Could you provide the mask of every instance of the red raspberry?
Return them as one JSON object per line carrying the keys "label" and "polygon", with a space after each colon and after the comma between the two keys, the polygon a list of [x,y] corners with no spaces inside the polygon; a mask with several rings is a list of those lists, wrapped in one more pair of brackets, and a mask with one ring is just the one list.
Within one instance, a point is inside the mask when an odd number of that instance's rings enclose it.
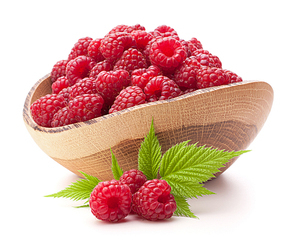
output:
{"label": "red raspberry", "polygon": [[98,74],[102,71],[111,71],[113,68],[113,66],[111,62],[107,60],[104,60],[100,62],[95,65],[90,72],[89,77],[95,79],[96,79]]}
{"label": "red raspberry", "polygon": [[209,51],[201,49],[198,49],[192,52],[192,56],[195,56],[200,63],[201,65],[209,67],[213,67],[222,68],[222,64],[220,60],[217,56],[212,55]]}
{"label": "red raspberry", "polygon": [[122,69],[128,71],[130,74],[133,70],[137,69],[142,68],[147,68],[147,64],[145,59],[141,52],[136,49],[130,48],[128,50],[124,51],[122,55],[119,60],[115,63],[113,70],[117,70]]}
{"label": "red raspberry", "polygon": [[53,67],[51,73],[51,79],[52,83],[56,81],[58,78],[66,75],[66,69],[67,63],[70,61],[68,60],[61,60],[57,62]]}
{"label": "red raspberry", "polygon": [[69,96],[70,99],[72,99],[77,96],[79,96],[85,94],[98,94],[96,87],[96,85],[93,79],[87,78],[83,78],[85,79],[80,80],[74,85],[72,87]]}
{"label": "red raspberry", "polygon": [[107,181],[101,182],[95,187],[90,196],[89,204],[91,209],[91,211],[96,218],[104,221],[115,222],[119,221],[123,219],[130,213],[131,209],[132,195],[130,190],[128,186],[120,183],[121,182],[114,180],[110,180],[112,181]]}
{"label": "red raspberry", "polygon": [[179,87],[184,90],[191,88],[196,89],[197,80],[196,79],[196,71],[200,69],[201,65],[198,60],[194,57],[189,57],[184,60],[184,61],[179,68],[175,71],[174,76],[174,80]]}
{"label": "red raspberry", "polygon": [[68,106],[65,107],[61,109],[57,112],[54,115],[51,123],[51,127],[56,127],[63,126],[75,123],[77,122],[75,118],[75,116],[70,110]]}
{"label": "red raspberry", "polygon": [[142,26],[138,24],[132,26],[124,25],[119,25],[115,26],[110,32],[107,33],[110,34],[119,32],[123,32],[130,33],[136,30],[145,30],[145,27]]}
{"label": "red raspberry", "polygon": [[172,216],[176,209],[176,203],[174,197],[171,193],[171,188],[167,182],[164,180],[153,179],[155,180],[148,180],[133,196],[133,201],[132,208],[134,212],[146,219],[151,221],[167,219]]}
{"label": "red raspberry", "polygon": [[153,31],[153,35],[157,37],[159,36],[164,37],[172,37],[176,39],[177,40],[179,40],[179,37],[176,31],[172,28],[166,25],[160,25],[162,26],[159,26]]}
{"label": "red raspberry", "polygon": [[223,69],[214,67],[206,67],[208,68],[203,68],[197,71],[197,88],[199,89],[206,88],[210,87],[215,86],[225,85],[230,83],[230,79],[229,76]]}
{"label": "red raspberry", "polygon": [[63,96],[62,95],[54,94],[47,94],[34,102],[30,107],[32,117],[35,122],[39,125],[45,127],[51,127],[52,118],[57,111],[66,106],[66,103]]}
{"label": "red raspberry", "polygon": [[199,49],[203,49],[201,42],[195,38],[191,38],[188,42],[188,46],[191,53],[193,53],[195,51]]}
{"label": "red raspberry", "polygon": [[144,50],[149,41],[151,41],[153,39],[153,35],[143,30],[134,30],[136,31],[132,31],[131,34],[134,39],[136,42],[137,48],[140,50]]}
{"label": "red raspberry", "polygon": [[90,42],[88,47],[87,50],[87,56],[91,57],[91,58],[97,62],[103,61],[104,59],[103,55],[101,54],[100,47],[102,39],[103,38],[97,38],[99,39],[95,39]]}
{"label": "red raspberry", "polygon": [[136,193],[139,189],[147,180],[146,176],[144,175],[142,171],[136,169],[132,169],[123,173],[119,180],[121,184],[123,184],[128,185],[130,189],[132,194]]}
{"label": "red raspberry", "polygon": [[83,121],[87,121],[94,118],[101,116],[101,110],[103,106],[104,102],[104,101],[101,95],[97,94],[84,94],[80,96],[76,96],[74,99],[70,100],[68,105],[70,110],[73,114],[75,119],[79,122]]}
{"label": "red raspberry", "polygon": [[96,64],[95,62],[92,58],[85,56],[79,56],[74,59],[70,61],[67,65],[66,71],[66,75],[70,83],[70,85],[73,85],[81,79],[88,77],[91,70],[95,65]]}
{"label": "red raspberry", "polygon": [[223,71],[227,73],[229,75],[230,79],[230,83],[234,83],[243,81],[242,78],[235,73],[229,70],[223,69]]}
{"label": "red raspberry", "polygon": [[95,81],[98,92],[101,94],[104,99],[106,107],[107,106],[111,106],[113,103],[116,97],[122,89],[130,85],[130,78],[129,73],[125,70],[117,70],[115,71],[103,71],[99,73]]}
{"label": "red raspberry", "polygon": [[189,48],[188,42],[182,39],[178,41],[182,42],[181,43],[186,52],[187,57],[190,57],[191,56],[191,52]]}
{"label": "red raspberry", "polygon": [[59,77],[52,85],[52,92],[53,94],[57,94],[62,90],[65,88],[69,87],[70,85],[70,84],[66,76],[62,76],[64,77]]}
{"label": "red raspberry", "polygon": [[111,61],[114,61],[120,58],[124,51],[125,50],[130,48],[134,48],[136,47],[136,43],[132,36],[128,33],[122,32],[118,32],[116,33],[112,33],[104,37],[101,42],[101,46],[100,49],[103,56],[107,59]]}
{"label": "red raspberry", "polygon": [[173,98],[178,96],[181,94],[181,90],[175,82],[169,78],[165,76],[158,76],[153,78],[149,81],[144,89],[144,93],[146,94],[147,98],[146,98],[149,102],[159,100],[163,100]]}
{"label": "red raspberry", "polygon": [[154,42],[152,44],[150,50],[150,55],[149,53],[151,63],[154,64],[164,70],[167,71],[171,72],[181,64],[187,56],[186,51],[181,42],[171,37],[166,37],[164,38],[158,39]]}
{"label": "red raspberry", "polygon": [[109,111],[109,114],[114,113],[112,112],[120,111],[127,108],[145,103],[146,103],[146,96],[141,88],[137,86],[128,86],[119,93]]}
{"label": "red raspberry", "polygon": [[131,75],[131,85],[140,87],[143,91],[148,81],[149,83],[149,80],[158,75],[160,75],[160,70],[157,66],[151,65],[150,67],[146,69],[147,68],[138,69],[134,70]]}
{"label": "red raspberry", "polygon": [[89,37],[84,37],[86,38],[81,38],[76,42],[71,50],[70,55],[69,53],[68,59],[71,60],[79,56],[83,56],[81,55],[87,56],[88,52],[87,50],[90,43],[93,39]]}
{"label": "red raspberry", "polygon": [[63,96],[66,103],[67,105],[70,99],[70,94],[72,87],[72,86],[69,87],[65,88],[60,91],[59,94],[59,95]]}

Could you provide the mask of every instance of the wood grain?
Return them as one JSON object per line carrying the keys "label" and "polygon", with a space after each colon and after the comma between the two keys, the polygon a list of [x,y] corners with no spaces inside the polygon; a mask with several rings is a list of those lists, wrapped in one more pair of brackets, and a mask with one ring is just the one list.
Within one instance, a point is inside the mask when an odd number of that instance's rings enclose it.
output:
{"label": "wood grain", "polygon": [[[104,180],[112,179],[110,147],[124,171],[137,167],[137,160],[139,147],[149,129],[152,117],[154,118],[155,131],[164,152],[175,144],[187,140],[200,145],[205,145],[227,150],[234,151],[246,149],[262,128],[271,110],[273,99],[273,91],[270,85],[261,81],[245,81],[233,84],[199,90],[173,99],[145,104],[127,109],[116,113],[103,116],[89,121],[56,128],[46,128],[38,126],[32,119],[29,109],[30,105],[37,99],[46,94],[51,93],[51,82],[48,74],[33,86],[26,99],[23,111],[24,122],[30,134],[42,150],[59,163],[71,171],[79,175],[79,170]],[[235,158],[220,170],[225,171],[235,160]]]}

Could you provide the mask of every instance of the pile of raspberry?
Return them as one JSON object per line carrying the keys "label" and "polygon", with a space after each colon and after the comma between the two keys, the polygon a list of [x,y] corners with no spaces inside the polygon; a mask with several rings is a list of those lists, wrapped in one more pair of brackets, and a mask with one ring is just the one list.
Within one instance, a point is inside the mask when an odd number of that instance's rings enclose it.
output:
{"label": "pile of raspberry", "polygon": [[139,170],[133,169],[123,173],[119,180],[115,180],[100,182],[94,189],[91,194],[89,202],[90,207],[93,214],[97,219],[109,222],[119,222],[131,213],[136,214],[145,219],[153,221],[168,219],[172,217],[177,207],[174,197],[171,193],[171,188],[168,183],[164,180],[155,179],[151,180],[147,180],[146,176]]}
{"label": "pile of raspberry", "polygon": [[34,120],[38,125],[45,127],[57,127],[88,120],[144,103],[170,99],[195,90],[242,81],[241,77],[230,71],[222,68],[222,64],[219,58],[203,48],[201,42],[195,38],[188,40],[181,39],[173,28],[165,25],[161,25],[151,32],[147,32],[143,26],[139,25],[130,26],[126,25],[118,25],[102,38],[93,39],[89,37],[79,39],[72,48],[67,59],[58,61],[53,67],[51,73],[52,93],[38,99],[31,106],[31,113]]}

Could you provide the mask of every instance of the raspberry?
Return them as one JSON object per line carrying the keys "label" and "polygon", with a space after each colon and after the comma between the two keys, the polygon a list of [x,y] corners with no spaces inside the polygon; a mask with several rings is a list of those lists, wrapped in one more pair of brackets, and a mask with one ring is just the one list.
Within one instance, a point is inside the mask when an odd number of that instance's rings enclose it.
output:
{"label": "raspberry", "polygon": [[45,127],[51,127],[52,118],[57,111],[66,106],[66,103],[63,96],[62,95],[54,94],[47,94],[34,102],[30,107],[31,112],[33,120],[39,125]]}
{"label": "raspberry", "polygon": [[181,90],[175,82],[169,78],[165,76],[158,76],[153,78],[149,81],[144,89],[144,93],[146,94],[147,98],[147,100],[151,102],[151,101],[162,100],[173,98],[178,96],[181,94]]}
{"label": "raspberry", "polygon": [[96,94],[98,93],[96,87],[96,85],[93,79],[87,78],[83,78],[85,79],[80,80],[74,85],[72,87],[69,96],[70,99],[72,99],[77,96],[79,96],[85,94]]}
{"label": "raspberry", "polygon": [[234,83],[243,81],[241,77],[240,77],[235,73],[229,70],[223,69],[224,73],[225,72],[229,75],[230,79],[230,83]]}
{"label": "raspberry", "polygon": [[132,36],[128,33],[122,32],[118,32],[116,33],[112,33],[104,37],[101,42],[101,46],[100,49],[103,56],[107,59],[111,61],[115,61],[115,60],[120,58],[124,51],[125,50],[130,48],[134,48],[136,47],[136,43]]}
{"label": "raspberry", "polygon": [[179,40],[179,37],[176,31],[172,28],[166,25],[160,25],[162,26],[158,26],[154,31],[153,33],[157,38],[157,36],[166,37],[172,37],[178,40]]}
{"label": "raspberry", "polygon": [[107,106],[111,106],[113,103],[116,97],[123,88],[127,87],[130,83],[130,78],[129,73],[125,70],[118,70],[114,71],[103,71],[99,73],[95,81],[98,92],[101,94],[104,99],[106,107]]}
{"label": "raspberry", "polygon": [[134,30],[136,31],[132,31],[131,34],[135,41],[138,49],[140,50],[144,50],[149,41],[151,41],[153,39],[153,35],[143,30]]}
{"label": "raspberry", "polygon": [[63,77],[59,77],[52,85],[52,93],[54,94],[58,94],[61,90],[70,86],[70,84],[67,78],[65,77],[67,76],[61,76]]}
{"label": "raspberry", "polygon": [[204,66],[213,67],[222,68],[222,64],[220,60],[217,56],[212,55],[209,51],[201,49],[198,49],[192,52],[192,56],[195,56],[200,63],[200,64]]}
{"label": "raspberry", "polygon": [[68,106],[65,107],[61,109],[57,112],[54,115],[51,123],[51,127],[56,127],[63,126],[75,123],[77,122],[75,118],[75,116],[70,110]]}
{"label": "raspberry", "polygon": [[108,34],[116,33],[119,32],[123,32],[130,33],[137,30],[145,30],[145,27],[142,26],[138,24],[132,26],[124,25],[118,25],[113,28]]}
{"label": "raspberry", "polygon": [[101,116],[101,110],[103,106],[104,102],[103,98],[98,94],[82,94],[84,95],[76,96],[74,99],[70,100],[68,105],[70,110],[73,114],[77,122],[85,121]]}
{"label": "raspberry", "polygon": [[101,182],[95,187],[90,196],[89,204],[91,209],[91,211],[96,218],[104,221],[115,222],[119,221],[123,219],[130,213],[131,209],[132,195],[130,190],[128,186],[120,183],[121,182],[114,180],[110,180],[112,181],[107,181]]}
{"label": "raspberry", "polygon": [[121,57],[115,64],[113,70],[117,70],[122,69],[128,71],[130,74],[133,70],[141,68],[146,68],[147,66],[146,60],[145,59],[141,52],[136,49],[130,48],[128,50],[124,51],[124,52]]}
{"label": "raspberry", "polygon": [[104,60],[100,62],[95,65],[90,72],[89,77],[95,79],[96,79],[98,74],[102,71],[111,71],[113,69],[113,65],[108,60]]}
{"label": "raspberry", "polygon": [[70,94],[72,87],[72,86],[69,87],[65,88],[60,91],[59,94],[59,95],[63,96],[66,103],[67,105],[70,99]]}
{"label": "raspberry", "polygon": [[146,219],[151,221],[167,219],[172,216],[176,209],[176,203],[174,197],[171,193],[171,188],[167,182],[164,180],[153,179],[155,180],[148,180],[133,196],[133,201],[132,208],[134,212]]}
{"label": "raspberry", "polygon": [[86,38],[81,38],[76,42],[71,50],[71,51],[68,57],[68,60],[71,60],[79,56],[87,56],[88,52],[88,50],[87,50],[90,43],[93,39],[89,37],[84,37]]}
{"label": "raspberry", "polygon": [[196,89],[197,80],[196,79],[196,71],[200,69],[201,65],[198,60],[194,57],[188,57],[190,58],[186,58],[179,68],[175,71],[174,76],[174,80],[179,87],[184,90],[190,88]]}
{"label": "raspberry", "polygon": [[146,102],[146,96],[141,88],[137,86],[128,86],[119,93],[109,111],[110,114],[117,111],[121,111],[122,110],[133,106],[142,104]]}
{"label": "raspberry", "polygon": [[167,71],[171,72],[181,64],[186,57],[187,56],[185,48],[182,46],[181,42],[171,37],[166,37],[164,38],[158,39],[154,42],[152,43],[149,54],[151,63],[154,64],[164,70]]}
{"label": "raspberry", "polygon": [[191,52],[189,48],[188,42],[182,39],[178,41],[182,42],[181,43],[186,52],[187,57],[191,56]]}
{"label": "raspberry", "polygon": [[70,61],[67,65],[66,71],[66,75],[70,83],[70,85],[73,85],[81,79],[88,77],[91,70],[95,65],[96,64],[95,62],[92,58],[85,56],[79,56],[74,59]]}
{"label": "raspberry", "polygon": [[225,85],[230,83],[230,79],[229,76],[223,69],[214,67],[206,67],[208,68],[203,68],[197,71],[197,88],[199,89],[206,88],[210,87],[215,86]]}
{"label": "raspberry", "polygon": [[68,60],[61,60],[57,62],[53,67],[51,73],[51,79],[52,83],[56,81],[58,78],[66,75],[66,69],[67,63],[70,61]]}
{"label": "raspberry", "polygon": [[140,188],[147,180],[146,176],[144,175],[142,171],[136,169],[132,169],[123,173],[119,180],[121,184],[123,184],[128,185],[130,189],[132,194],[136,193]]}
{"label": "raspberry", "polygon": [[201,42],[195,38],[191,38],[188,42],[188,46],[191,53],[193,53],[195,51],[199,49],[203,49]]}
{"label": "raspberry", "polygon": [[144,89],[146,85],[149,81],[151,79],[154,77],[155,77],[160,74],[160,70],[157,66],[151,65],[149,68],[137,69],[132,72],[131,77],[131,85],[137,86],[144,90]]}
{"label": "raspberry", "polygon": [[101,54],[100,47],[102,39],[103,38],[97,38],[99,39],[95,39],[91,41],[90,41],[89,45],[87,49],[87,56],[91,57],[91,58],[97,62],[103,61],[104,59],[103,55]]}

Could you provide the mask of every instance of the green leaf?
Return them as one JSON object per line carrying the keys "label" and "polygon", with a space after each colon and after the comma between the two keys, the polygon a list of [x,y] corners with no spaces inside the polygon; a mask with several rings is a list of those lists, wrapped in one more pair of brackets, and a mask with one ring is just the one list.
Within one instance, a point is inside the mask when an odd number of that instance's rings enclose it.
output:
{"label": "green leaf", "polygon": [[160,167],[160,175],[163,179],[177,182],[181,180],[192,181],[199,183],[204,182],[215,176],[213,175],[221,170],[218,170],[232,158],[240,155],[249,151],[244,151],[230,152],[222,150],[214,149],[210,147],[201,146],[197,148],[196,144],[191,145],[187,145],[188,141],[185,141],[170,148],[163,156]]}
{"label": "green leaf", "polygon": [[86,179],[81,179],[73,183],[63,190],[59,192],[49,195],[48,195],[44,197],[64,198],[68,198],[75,201],[88,199],[85,203],[85,205],[88,201],[91,193],[95,187],[101,180],[93,176],[87,174],[81,171],[79,171],[85,178]]}
{"label": "green leaf", "polygon": [[171,192],[175,195],[179,196],[183,196],[187,198],[197,198],[197,196],[207,195],[216,194],[203,187],[203,186],[204,185],[197,182],[184,180],[174,180],[166,179],[166,180],[171,187]]}
{"label": "green leaf", "polygon": [[182,196],[180,196],[174,195],[175,200],[176,202],[177,208],[175,212],[174,213],[175,216],[183,216],[193,218],[197,218],[191,210],[186,198]]}
{"label": "green leaf", "polygon": [[111,167],[114,178],[114,179],[119,180],[123,173],[123,171],[120,167],[118,163],[116,158],[111,149],[110,148],[111,153],[112,165]]}
{"label": "green leaf", "polygon": [[213,177],[215,177],[214,174],[220,171],[219,169],[232,158],[240,155],[248,151],[229,152],[223,150],[213,149],[210,147],[207,148],[204,146],[197,147],[196,144],[188,145],[189,141],[185,141],[170,148],[163,156],[160,167],[160,175],[162,179],[166,180],[171,187],[173,194],[179,196],[187,198],[191,198],[204,195],[215,194],[204,187],[202,183]]}
{"label": "green leaf", "polygon": [[155,134],[153,119],[152,120],[149,133],[147,135],[142,143],[139,151],[138,160],[138,166],[139,170],[141,170],[147,178],[149,180],[151,180],[157,178],[160,163],[162,154],[161,151],[161,147],[157,138]]}
{"label": "green leaf", "polygon": [[165,176],[173,170],[175,165],[179,160],[182,156],[182,151],[183,153],[184,148],[190,141],[188,140],[175,145],[166,151],[161,160],[160,172],[160,176],[163,177]]}

